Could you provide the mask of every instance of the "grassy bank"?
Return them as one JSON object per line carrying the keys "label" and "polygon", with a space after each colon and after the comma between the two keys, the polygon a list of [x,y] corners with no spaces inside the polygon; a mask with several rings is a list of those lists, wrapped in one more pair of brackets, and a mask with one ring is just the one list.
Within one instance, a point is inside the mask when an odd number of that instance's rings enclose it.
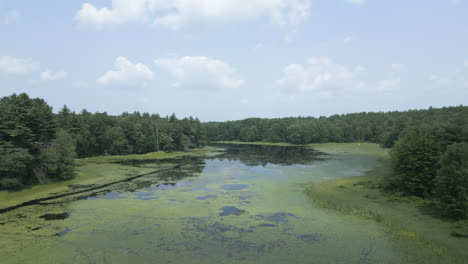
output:
{"label": "grassy bank", "polygon": [[55,182],[39,185],[30,186],[19,191],[0,191],[0,208],[3,208],[22,203],[28,201],[58,194],[66,193],[74,190],[79,186],[101,185],[113,181],[121,180],[134,175],[147,173],[155,170],[155,166],[160,167],[157,163],[146,166],[126,166],[116,163],[120,161],[143,160],[159,160],[183,158],[188,156],[195,157],[199,157],[209,155],[216,155],[217,149],[210,147],[206,147],[184,152],[156,152],[139,155],[115,156],[100,156],[76,160],[76,168],[77,176],[73,179],[65,181]]}
{"label": "grassy bank", "polygon": [[378,188],[379,182],[384,177],[392,172],[387,150],[379,148],[374,144],[357,145],[353,144],[317,144],[309,146],[324,152],[335,153],[352,152],[356,153],[378,155],[381,165],[368,172],[363,176],[335,180],[324,182],[310,183],[306,190],[307,195],[312,198],[314,203],[321,207],[343,213],[356,215],[377,221],[388,227],[394,235],[403,239],[415,240],[423,244],[434,252],[445,257],[452,262],[458,262],[463,263],[468,262],[468,239],[451,236],[455,227],[464,223],[455,223],[437,218],[432,215],[428,201],[415,197],[402,197],[381,192]]}

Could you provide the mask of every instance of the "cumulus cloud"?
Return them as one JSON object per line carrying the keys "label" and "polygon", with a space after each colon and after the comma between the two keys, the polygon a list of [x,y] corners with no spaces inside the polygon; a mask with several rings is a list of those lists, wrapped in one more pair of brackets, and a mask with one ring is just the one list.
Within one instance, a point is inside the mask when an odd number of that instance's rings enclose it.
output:
{"label": "cumulus cloud", "polygon": [[264,47],[263,43],[257,43],[254,49],[255,50],[263,49]]}
{"label": "cumulus cloud", "polygon": [[408,71],[408,67],[404,64],[392,64],[391,66],[392,70],[396,73],[404,73]]}
{"label": "cumulus cloud", "polygon": [[141,20],[147,17],[149,6],[148,0],[112,0],[112,7],[110,8],[104,7],[99,9],[89,3],[83,4],[80,10],[76,13],[75,18],[79,23],[96,25],[98,27],[124,24],[129,22]]}
{"label": "cumulus cloud", "polygon": [[450,82],[451,81],[447,78],[437,75],[434,74],[429,77],[429,80],[438,85],[444,86],[449,84]]}
{"label": "cumulus cloud", "polygon": [[62,70],[60,71],[56,71],[46,70],[40,73],[40,79],[44,81],[55,81],[63,79],[67,77],[68,73]]}
{"label": "cumulus cloud", "polygon": [[114,65],[119,70],[113,71],[107,71],[104,75],[97,79],[96,83],[102,85],[135,85],[144,83],[146,81],[151,80],[155,77],[153,73],[146,65],[139,63],[133,63],[128,59],[124,57],[118,57],[115,61]]}
{"label": "cumulus cloud", "polygon": [[237,70],[223,61],[203,56],[184,56],[186,57],[175,58],[157,59],[153,62],[163,69],[171,73],[177,80],[179,84],[183,83],[187,83],[195,85],[207,85],[224,88],[236,88],[240,87],[244,84],[244,80],[236,78]]}
{"label": "cumulus cloud", "polygon": [[309,15],[311,4],[311,0],[253,0],[245,1],[240,4],[238,0],[218,0],[214,1],[210,0],[112,0],[111,8],[99,8],[89,3],[83,4],[80,10],[76,13],[75,18],[80,24],[91,24],[99,27],[124,24],[129,22],[138,21],[151,21],[155,24],[175,29],[194,22],[219,22],[234,21],[257,18],[263,16],[269,16],[272,22],[279,25],[296,24]]}
{"label": "cumulus cloud", "polygon": [[366,0],[346,0],[346,2],[347,2],[354,5],[363,5],[368,1]]}
{"label": "cumulus cloud", "polygon": [[331,59],[327,57],[313,57],[308,59],[306,65],[296,64],[291,64],[285,67],[283,71],[283,77],[277,82],[281,87],[293,89],[293,90],[306,91],[320,90],[330,88],[355,88],[359,83],[357,80],[360,74],[366,71],[365,67],[358,66],[353,69],[349,69],[341,65],[336,63]]}
{"label": "cumulus cloud", "polygon": [[353,37],[349,36],[348,36],[344,38],[343,42],[346,44],[347,44],[353,41]]}
{"label": "cumulus cloud", "polygon": [[387,92],[399,90],[401,81],[400,78],[394,78],[396,79],[392,79],[384,80],[380,81],[380,82],[377,87],[377,91]]}
{"label": "cumulus cloud", "polygon": [[19,20],[20,16],[20,13],[18,11],[14,10],[10,10],[1,18],[0,19],[1,22],[0,23],[3,22],[3,24],[8,25],[13,23]]}
{"label": "cumulus cloud", "polygon": [[32,71],[36,68],[36,63],[29,59],[25,59],[17,58],[9,56],[0,56],[0,72],[3,72],[9,74],[21,74],[28,73]]}

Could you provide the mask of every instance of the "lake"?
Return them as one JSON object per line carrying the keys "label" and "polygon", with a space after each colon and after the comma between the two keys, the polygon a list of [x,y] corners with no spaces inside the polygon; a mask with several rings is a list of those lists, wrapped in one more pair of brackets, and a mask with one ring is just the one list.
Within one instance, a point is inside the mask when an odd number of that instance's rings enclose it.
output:
{"label": "lake", "polygon": [[[225,149],[221,155],[207,158],[192,157],[176,161],[168,159],[167,164],[180,163],[179,167],[150,175],[113,186],[103,191],[64,200],[21,208],[8,214],[13,217],[12,224],[0,223],[0,229],[5,231],[0,247],[5,263],[404,263],[408,261],[401,251],[401,244],[381,225],[374,221],[342,214],[319,208],[304,192],[307,183],[361,175],[379,165],[378,157],[370,154],[342,153],[327,154],[303,147],[291,147],[240,145],[213,145]],[[149,160],[120,165],[125,166],[153,166]],[[54,236],[42,231],[54,228]]]}

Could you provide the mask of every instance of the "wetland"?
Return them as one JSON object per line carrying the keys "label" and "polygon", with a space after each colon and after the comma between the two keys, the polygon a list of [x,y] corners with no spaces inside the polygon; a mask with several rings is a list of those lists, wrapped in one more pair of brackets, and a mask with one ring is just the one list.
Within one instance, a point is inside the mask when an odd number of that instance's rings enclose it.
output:
{"label": "wetland", "polygon": [[168,158],[134,157],[99,157],[77,161],[78,179],[39,186],[18,193],[0,192],[2,209],[36,199],[41,201],[16,208],[0,214],[0,253],[3,257],[2,263],[256,263],[455,263],[463,261],[440,252],[417,239],[400,235],[374,219],[366,218],[327,209],[315,202],[305,190],[309,184],[341,180],[363,175],[381,166],[387,151],[374,144],[327,144],[314,147],[216,144],[197,152]]}

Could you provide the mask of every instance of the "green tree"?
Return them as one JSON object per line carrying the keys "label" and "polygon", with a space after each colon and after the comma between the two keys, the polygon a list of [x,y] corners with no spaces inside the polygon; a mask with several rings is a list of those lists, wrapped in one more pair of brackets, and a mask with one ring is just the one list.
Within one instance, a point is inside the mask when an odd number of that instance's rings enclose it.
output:
{"label": "green tree", "polygon": [[435,180],[435,197],[437,201],[437,205],[446,216],[457,218],[464,218],[468,217],[468,143],[457,143],[450,145],[440,159],[440,168],[437,173],[437,176]]}
{"label": "green tree", "polygon": [[63,130],[59,130],[57,133],[56,138],[48,144],[43,147],[40,157],[43,168],[42,172],[46,179],[59,180],[71,179],[75,176],[74,165],[75,167],[74,160],[76,156],[75,148],[75,144],[74,140],[70,134]]}
{"label": "green tree", "polygon": [[388,181],[389,187],[403,192],[408,195],[413,195],[423,197],[428,197],[432,193],[437,167],[437,162],[440,156],[439,146],[436,138],[430,133],[416,129],[412,129],[398,140],[391,152],[392,163],[395,173]]}
{"label": "green tree", "polygon": [[30,172],[30,168],[32,163],[33,157],[29,154],[27,150],[22,148],[16,148],[10,144],[4,142],[0,142],[0,189],[16,189],[22,187],[24,182],[29,178]]}

